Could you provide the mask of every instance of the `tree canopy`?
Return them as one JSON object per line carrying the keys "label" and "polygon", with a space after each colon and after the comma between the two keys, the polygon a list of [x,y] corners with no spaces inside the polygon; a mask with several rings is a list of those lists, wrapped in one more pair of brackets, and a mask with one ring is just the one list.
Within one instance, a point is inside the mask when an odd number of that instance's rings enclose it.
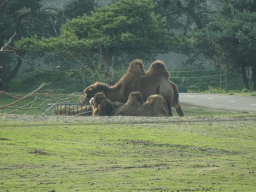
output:
{"label": "tree canopy", "polygon": [[32,22],[32,18],[41,7],[40,0],[15,0],[11,1],[1,1],[0,6],[0,90],[8,90],[8,82],[13,78],[14,78],[22,64],[22,60],[23,50],[17,50],[13,48],[13,42],[21,39],[21,37],[28,36]]}
{"label": "tree canopy", "polygon": [[256,12],[252,12],[246,9],[240,10],[235,8],[234,4],[231,2],[225,3],[219,15],[215,15],[215,16],[211,18],[211,22],[207,24],[205,28],[201,30],[195,31],[192,36],[194,37],[193,44],[197,49],[200,52],[205,55],[205,56],[214,60],[216,65],[229,69],[241,68],[244,82],[246,88],[249,89],[248,83],[245,72],[245,67],[252,66],[253,72],[254,89],[256,89],[256,81],[255,76],[256,70],[256,58],[255,54],[256,48]]}
{"label": "tree canopy", "polygon": [[161,17],[160,15],[155,15],[153,10],[155,5],[151,0],[121,0],[106,7],[97,8],[92,12],[90,17],[85,14],[81,17],[78,17],[67,21],[62,27],[60,36],[46,39],[44,38],[39,39],[35,36],[31,38],[24,38],[20,41],[16,43],[16,46],[23,49],[42,51],[55,51],[71,53],[77,55],[84,56],[89,52],[93,52],[98,51],[100,47],[108,51],[109,56],[127,54],[144,59],[148,59],[148,57],[160,52],[168,52],[168,47],[181,43],[180,41],[169,33],[166,27],[166,19]]}

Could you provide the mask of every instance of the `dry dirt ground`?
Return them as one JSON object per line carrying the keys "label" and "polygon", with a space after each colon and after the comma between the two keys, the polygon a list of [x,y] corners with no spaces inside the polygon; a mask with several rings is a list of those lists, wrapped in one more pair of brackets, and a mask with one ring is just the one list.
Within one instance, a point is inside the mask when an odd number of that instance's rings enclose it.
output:
{"label": "dry dirt ground", "polygon": [[218,117],[214,116],[190,117],[142,117],[120,116],[110,117],[106,116],[100,117],[84,116],[74,116],[54,115],[50,116],[46,115],[20,115],[0,114],[0,121],[10,121],[14,120],[17,121],[32,122],[36,121],[51,122],[63,122],[68,123],[77,122],[92,123],[90,122],[101,123],[110,123],[129,124],[152,123],[189,123],[196,122],[200,123],[221,122],[229,122],[248,121],[254,121],[256,126],[256,117]]}

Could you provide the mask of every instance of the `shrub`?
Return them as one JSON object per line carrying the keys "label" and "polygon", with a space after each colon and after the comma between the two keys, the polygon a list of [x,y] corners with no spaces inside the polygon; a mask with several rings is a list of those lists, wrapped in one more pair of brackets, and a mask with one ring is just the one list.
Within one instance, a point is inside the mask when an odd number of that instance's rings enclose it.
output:
{"label": "shrub", "polygon": [[92,79],[88,77],[91,76],[88,72],[81,71],[75,72],[68,72],[48,71],[36,71],[38,72],[34,72],[27,75],[22,79],[13,79],[10,84],[10,91],[13,92],[29,92],[35,89],[45,82],[52,82],[49,86],[44,88],[44,92],[47,88],[47,92],[60,93],[82,92],[84,88],[90,84],[92,80]]}

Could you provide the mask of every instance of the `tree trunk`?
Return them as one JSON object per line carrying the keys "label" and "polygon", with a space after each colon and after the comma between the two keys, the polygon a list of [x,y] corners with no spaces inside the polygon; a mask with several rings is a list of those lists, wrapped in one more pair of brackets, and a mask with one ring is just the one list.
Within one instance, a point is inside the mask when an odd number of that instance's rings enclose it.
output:
{"label": "tree trunk", "polygon": [[242,78],[245,88],[249,90],[249,86],[248,79],[246,73],[245,66],[243,65],[241,65],[242,74]]}
{"label": "tree trunk", "polygon": [[105,66],[112,66],[113,51],[110,49],[105,48],[105,49],[102,50],[103,60]]}
{"label": "tree trunk", "polygon": [[252,67],[252,76],[253,86],[253,90],[256,91],[256,62]]}
{"label": "tree trunk", "polygon": [[[16,76],[22,64],[22,61],[21,56],[22,56],[24,52],[22,51],[15,51],[15,54],[17,57],[18,61],[18,62],[15,67],[11,72],[11,70],[7,70],[5,69],[11,65],[3,64],[0,67],[2,66],[2,69],[0,69],[0,90],[7,91],[8,91],[9,86],[9,82]],[[16,40],[19,40],[21,37],[21,22],[24,17],[28,14],[28,12],[23,14],[22,14],[16,17],[15,18],[15,28]],[[5,71],[5,74],[3,74],[3,71]],[[13,38],[15,36],[14,34]],[[19,55],[18,57],[17,55]]]}
{"label": "tree trunk", "polygon": [[112,84],[113,82],[114,75],[113,62],[113,50],[108,48],[105,48],[102,50],[103,62],[105,70],[105,75],[106,81],[108,84]]}
{"label": "tree trunk", "polygon": [[204,27],[200,19],[196,13],[195,12],[195,4],[194,6],[195,0],[190,0],[189,5],[188,3],[188,7],[187,9],[189,14],[192,18],[193,20],[196,24],[198,28],[198,29],[202,29]]}
{"label": "tree trunk", "polygon": [[16,57],[18,58],[18,62],[14,69],[7,74],[4,75],[2,71],[4,70],[5,64],[0,70],[0,90],[3,91],[8,91],[9,86],[9,82],[16,76],[22,64],[22,59],[20,57]]}
{"label": "tree trunk", "polygon": [[112,66],[115,68],[120,67],[120,66],[118,62],[118,56],[114,54],[113,57],[113,62]]}
{"label": "tree trunk", "polygon": [[3,90],[2,88],[4,84],[4,81],[1,79],[3,79],[2,72],[3,66],[0,66],[0,91]]}
{"label": "tree trunk", "polygon": [[181,11],[186,11],[196,24],[198,28],[198,29],[202,29],[204,27],[201,21],[201,20],[195,12],[195,0],[190,0],[188,4],[188,7],[183,7],[180,0],[177,0],[176,3],[179,9],[183,10]]}

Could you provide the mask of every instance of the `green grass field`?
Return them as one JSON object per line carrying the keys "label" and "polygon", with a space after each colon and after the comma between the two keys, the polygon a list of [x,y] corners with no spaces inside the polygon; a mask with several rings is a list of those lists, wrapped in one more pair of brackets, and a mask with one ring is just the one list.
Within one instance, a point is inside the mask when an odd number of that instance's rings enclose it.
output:
{"label": "green grass field", "polygon": [[218,122],[198,123],[140,124],[105,124],[85,122],[65,123],[60,121],[56,122],[25,122],[5,120],[1,118],[0,123],[0,191],[53,191],[57,192],[70,191],[201,191],[249,191],[254,192],[256,188],[256,130],[255,121]]}

